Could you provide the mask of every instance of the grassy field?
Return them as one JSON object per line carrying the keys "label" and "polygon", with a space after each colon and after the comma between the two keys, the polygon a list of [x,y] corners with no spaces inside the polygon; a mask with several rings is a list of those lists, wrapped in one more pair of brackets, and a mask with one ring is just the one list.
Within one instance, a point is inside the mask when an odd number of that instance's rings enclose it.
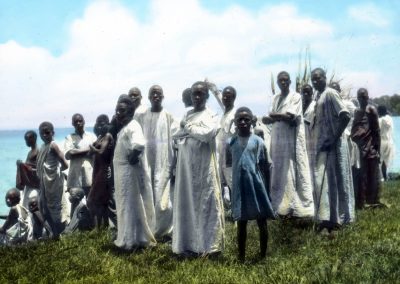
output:
{"label": "grassy field", "polygon": [[312,224],[301,225],[294,223],[278,221],[269,222],[270,239],[267,259],[258,260],[258,232],[256,224],[249,223],[247,259],[244,264],[236,261],[236,231],[232,223],[227,222],[225,251],[222,256],[212,259],[177,260],[172,254],[169,244],[161,244],[154,248],[137,253],[128,254],[116,252],[111,245],[111,237],[109,231],[81,233],[64,238],[59,241],[50,241],[10,248],[0,248],[0,283],[14,282],[23,283],[128,283],[132,282],[139,283],[400,283],[400,182],[390,182],[385,185],[383,200],[391,207],[384,209],[357,211],[358,222],[344,228],[331,240],[314,232]]}

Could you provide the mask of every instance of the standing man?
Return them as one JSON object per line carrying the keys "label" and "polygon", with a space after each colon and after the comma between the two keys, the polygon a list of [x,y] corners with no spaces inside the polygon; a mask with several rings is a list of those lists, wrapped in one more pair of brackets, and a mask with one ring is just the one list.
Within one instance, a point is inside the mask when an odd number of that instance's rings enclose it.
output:
{"label": "standing man", "polygon": [[134,109],[135,107],[134,116],[135,116],[138,114],[143,113],[146,111],[146,107],[145,106],[141,104],[142,97],[140,89],[137,87],[133,87],[129,90],[128,94],[129,96],[133,101]]}
{"label": "standing man", "polygon": [[327,87],[326,74],[322,68],[317,68],[312,71],[311,77],[313,86],[316,90],[315,99],[315,111],[307,119],[310,123],[312,140],[311,151],[316,208],[316,218],[320,223],[319,230],[324,233],[332,233],[339,225],[348,223],[354,221],[355,217],[354,206],[354,195],[348,148],[347,143],[344,136],[342,135],[350,119],[350,115],[337,91]]}
{"label": "standing man", "polygon": [[144,136],[146,140],[145,150],[149,167],[154,200],[155,213],[156,221],[154,235],[157,240],[165,240],[171,238],[172,230],[172,198],[170,180],[174,158],[172,134],[179,129],[179,123],[177,123],[171,114],[164,110],[162,104],[164,97],[162,88],[156,84],[150,88],[148,98],[152,106],[143,113],[136,114],[135,118],[142,127]]}
{"label": "standing man", "polygon": [[234,119],[235,113],[234,104],[236,97],[236,89],[230,86],[228,86],[223,89],[222,94],[222,102],[224,106],[224,113],[220,120],[220,129],[217,136],[217,147],[219,166],[222,185],[222,189],[224,190],[226,186],[229,188],[228,192],[223,192],[225,202],[229,203],[230,197],[230,191],[232,187],[232,165],[227,166],[226,151],[227,141],[232,137],[235,132]]}
{"label": "standing man", "polygon": [[374,106],[368,105],[369,95],[368,97],[368,91],[364,88],[360,88],[357,93],[357,97],[360,108],[355,111],[354,119],[351,130],[351,138],[358,146],[360,153],[361,168],[360,169],[361,176],[359,182],[358,192],[356,194],[356,204],[357,208],[361,209],[364,207],[365,203],[370,206],[380,206],[379,196],[380,188],[380,171],[379,167],[380,155],[380,135],[379,120],[377,111]]}
{"label": "standing man", "polygon": [[271,182],[271,200],[273,208],[279,215],[287,217],[296,217],[305,218],[314,216],[314,206],[312,192],[312,185],[306,146],[304,123],[302,115],[302,104],[301,95],[288,89],[291,82],[289,74],[285,70],[278,74],[277,83],[281,91],[281,93],[273,97],[272,112],[267,116],[263,118],[263,123],[272,123],[271,140],[271,158],[273,164]]}
{"label": "standing man", "polygon": [[92,174],[93,170],[92,165],[92,158],[89,146],[97,140],[96,136],[92,133],[86,132],[84,128],[85,124],[84,117],[78,113],[72,116],[72,124],[75,129],[75,132],[70,134],[66,137],[64,145],[65,153],[65,158],[70,161],[70,164],[67,181],[67,187],[68,189],[76,187],[83,188],[86,198],[92,185]]}

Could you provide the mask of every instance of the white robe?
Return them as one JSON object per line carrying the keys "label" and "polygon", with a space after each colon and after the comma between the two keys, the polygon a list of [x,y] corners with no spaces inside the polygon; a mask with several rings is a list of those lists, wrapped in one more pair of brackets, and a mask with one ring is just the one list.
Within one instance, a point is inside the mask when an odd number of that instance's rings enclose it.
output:
{"label": "white robe", "polygon": [[278,104],[282,94],[274,96],[272,112],[289,113],[293,115],[297,122],[297,127],[291,126],[286,122],[280,121],[273,123],[271,134],[271,156],[273,164],[271,182],[271,199],[274,210],[280,215],[286,215],[290,214],[297,217],[314,217],[314,208],[312,186],[311,175],[306,147],[304,123],[302,115],[302,104],[301,95],[295,92],[291,92]]}
{"label": "white robe", "polygon": [[156,221],[154,233],[155,237],[159,238],[172,233],[172,194],[170,184],[170,176],[172,169],[174,158],[174,153],[172,136],[178,129],[179,125],[173,117],[169,113],[164,110],[160,112],[152,112],[149,108],[143,113],[135,117],[142,127],[144,136],[146,140],[146,153],[148,164],[150,168],[150,174],[152,185],[154,205],[155,207],[155,217]]}
{"label": "white robe", "polygon": [[[121,129],[118,136],[113,159],[114,171],[115,198],[116,204],[118,228],[117,237],[114,243],[119,247],[128,250],[138,247],[145,247],[156,243],[152,230],[154,229],[154,208],[150,177],[149,175],[145,151],[145,141],[142,130],[137,121],[133,120]],[[128,156],[132,153],[133,150],[143,151],[137,164],[131,165],[128,160]]]}
{"label": "white robe", "polygon": [[392,118],[388,115],[386,115],[379,118],[379,122],[381,139],[380,153],[381,157],[381,162],[385,162],[385,163],[388,168],[390,167],[394,157],[395,153],[395,151],[393,139],[393,122]]}
{"label": "white robe", "polygon": [[184,118],[186,125],[175,137],[179,139],[177,169],[175,186],[173,224],[174,228],[173,235],[172,249],[174,253],[179,254],[189,251],[204,254],[221,251],[223,249],[224,235],[224,218],[219,175],[215,153],[215,138],[218,124],[210,110],[207,109],[200,112],[189,111]]}
{"label": "white robe", "polygon": [[220,130],[219,130],[216,138],[217,144],[217,149],[218,161],[220,172],[221,181],[227,184],[229,188],[232,188],[232,167],[226,167],[226,147],[228,139],[232,137],[235,132],[234,117],[236,111],[237,110],[233,109],[228,112],[223,114],[220,120]]}

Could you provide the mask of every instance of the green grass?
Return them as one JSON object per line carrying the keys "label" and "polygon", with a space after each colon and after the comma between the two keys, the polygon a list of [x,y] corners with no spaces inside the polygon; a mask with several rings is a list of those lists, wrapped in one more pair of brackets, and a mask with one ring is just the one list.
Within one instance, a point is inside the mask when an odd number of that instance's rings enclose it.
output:
{"label": "green grass", "polygon": [[154,248],[137,253],[119,253],[113,250],[109,231],[80,233],[55,241],[40,242],[28,245],[16,247],[0,248],[0,283],[14,282],[23,283],[131,283],[285,283],[400,283],[400,182],[390,182],[384,185],[383,199],[391,208],[361,211],[357,212],[357,222],[342,229],[333,241],[314,232],[311,223],[304,226],[288,222],[269,221],[270,240],[267,259],[258,261],[258,230],[256,224],[250,222],[248,232],[247,259],[245,263],[238,263],[236,259],[236,230],[232,223],[227,222],[225,249],[223,255],[215,259],[178,260],[172,255],[170,245],[161,244]]}

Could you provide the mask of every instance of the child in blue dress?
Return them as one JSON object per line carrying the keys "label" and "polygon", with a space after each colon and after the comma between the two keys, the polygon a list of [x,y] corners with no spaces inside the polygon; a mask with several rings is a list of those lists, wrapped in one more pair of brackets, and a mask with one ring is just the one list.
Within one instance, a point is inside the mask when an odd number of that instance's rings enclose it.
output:
{"label": "child in blue dress", "polygon": [[266,255],[268,239],[267,222],[267,218],[275,219],[275,213],[272,208],[269,197],[267,193],[267,187],[270,181],[266,180],[268,169],[267,152],[262,139],[251,132],[253,117],[251,110],[246,107],[241,107],[236,111],[234,121],[237,128],[237,132],[231,139],[229,143],[229,150],[232,156],[233,187],[232,190],[232,217],[237,223],[237,235],[239,255],[239,260],[244,261],[245,257],[247,230],[247,224],[248,220],[256,220],[259,228],[260,236],[260,257],[264,258]]}

